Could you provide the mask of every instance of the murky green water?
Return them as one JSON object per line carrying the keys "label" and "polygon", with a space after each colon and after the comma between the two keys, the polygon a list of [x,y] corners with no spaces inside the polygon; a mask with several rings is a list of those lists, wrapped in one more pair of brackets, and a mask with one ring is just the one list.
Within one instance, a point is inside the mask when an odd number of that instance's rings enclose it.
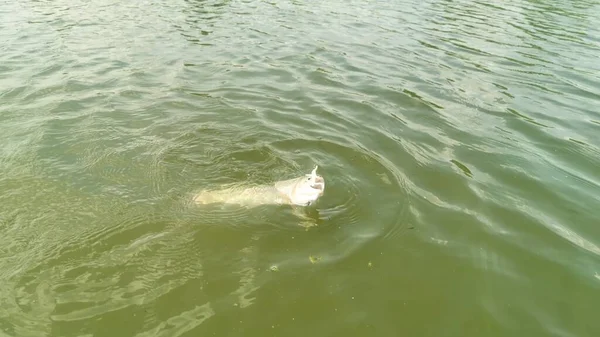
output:
{"label": "murky green water", "polygon": [[[600,336],[600,60],[600,4],[596,1],[233,1],[2,1],[0,15],[0,336]],[[265,205],[257,208],[202,207],[189,202],[196,191],[234,183],[263,184],[308,173],[316,164],[327,182],[325,194],[314,207],[299,213],[290,207]]]}

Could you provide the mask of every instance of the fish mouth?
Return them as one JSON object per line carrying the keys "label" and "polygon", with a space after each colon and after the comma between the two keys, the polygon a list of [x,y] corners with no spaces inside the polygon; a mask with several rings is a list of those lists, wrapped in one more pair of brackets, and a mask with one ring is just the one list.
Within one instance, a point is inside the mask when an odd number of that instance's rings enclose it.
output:
{"label": "fish mouth", "polygon": [[325,183],[323,178],[319,176],[318,175],[315,179],[314,183],[309,186],[312,188],[318,190],[322,193],[323,192],[325,187]]}

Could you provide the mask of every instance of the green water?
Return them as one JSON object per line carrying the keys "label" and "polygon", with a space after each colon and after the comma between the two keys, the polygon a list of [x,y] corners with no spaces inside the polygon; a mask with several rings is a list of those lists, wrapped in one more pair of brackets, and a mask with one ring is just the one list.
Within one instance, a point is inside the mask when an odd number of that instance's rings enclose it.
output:
{"label": "green water", "polygon": [[[0,10],[0,336],[600,336],[600,3],[593,0],[555,1],[192,1],[3,1]],[[299,212],[290,207],[266,205],[257,208],[203,207],[189,202],[198,190],[233,184],[265,184],[306,174],[316,165],[326,180],[325,194],[314,207]]]}

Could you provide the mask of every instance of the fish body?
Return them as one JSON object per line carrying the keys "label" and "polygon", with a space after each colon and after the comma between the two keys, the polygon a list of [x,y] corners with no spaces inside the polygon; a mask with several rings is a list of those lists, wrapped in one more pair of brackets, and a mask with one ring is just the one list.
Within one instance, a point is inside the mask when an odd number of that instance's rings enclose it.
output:
{"label": "fish body", "polygon": [[243,206],[252,207],[263,205],[287,205],[308,206],[313,204],[317,199],[323,195],[325,187],[325,182],[323,177],[316,174],[317,167],[315,167],[311,173],[303,176],[291,179],[275,182],[271,184],[248,187],[241,186],[209,191],[202,191],[194,197],[194,201],[198,204],[213,204],[217,203],[228,204],[235,204]]}

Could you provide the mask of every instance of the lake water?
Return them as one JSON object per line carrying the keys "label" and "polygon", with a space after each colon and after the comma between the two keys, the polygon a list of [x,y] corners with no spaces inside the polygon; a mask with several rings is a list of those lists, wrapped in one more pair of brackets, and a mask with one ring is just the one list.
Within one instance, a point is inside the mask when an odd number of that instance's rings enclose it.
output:
{"label": "lake water", "polygon": [[[3,1],[0,10],[0,336],[600,336],[600,3],[593,0],[555,1],[433,1],[183,1]],[[327,182],[324,196],[307,209],[271,205],[249,208],[194,205],[190,200],[197,191],[233,184],[265,184],[309,173],[316,164]]]}

